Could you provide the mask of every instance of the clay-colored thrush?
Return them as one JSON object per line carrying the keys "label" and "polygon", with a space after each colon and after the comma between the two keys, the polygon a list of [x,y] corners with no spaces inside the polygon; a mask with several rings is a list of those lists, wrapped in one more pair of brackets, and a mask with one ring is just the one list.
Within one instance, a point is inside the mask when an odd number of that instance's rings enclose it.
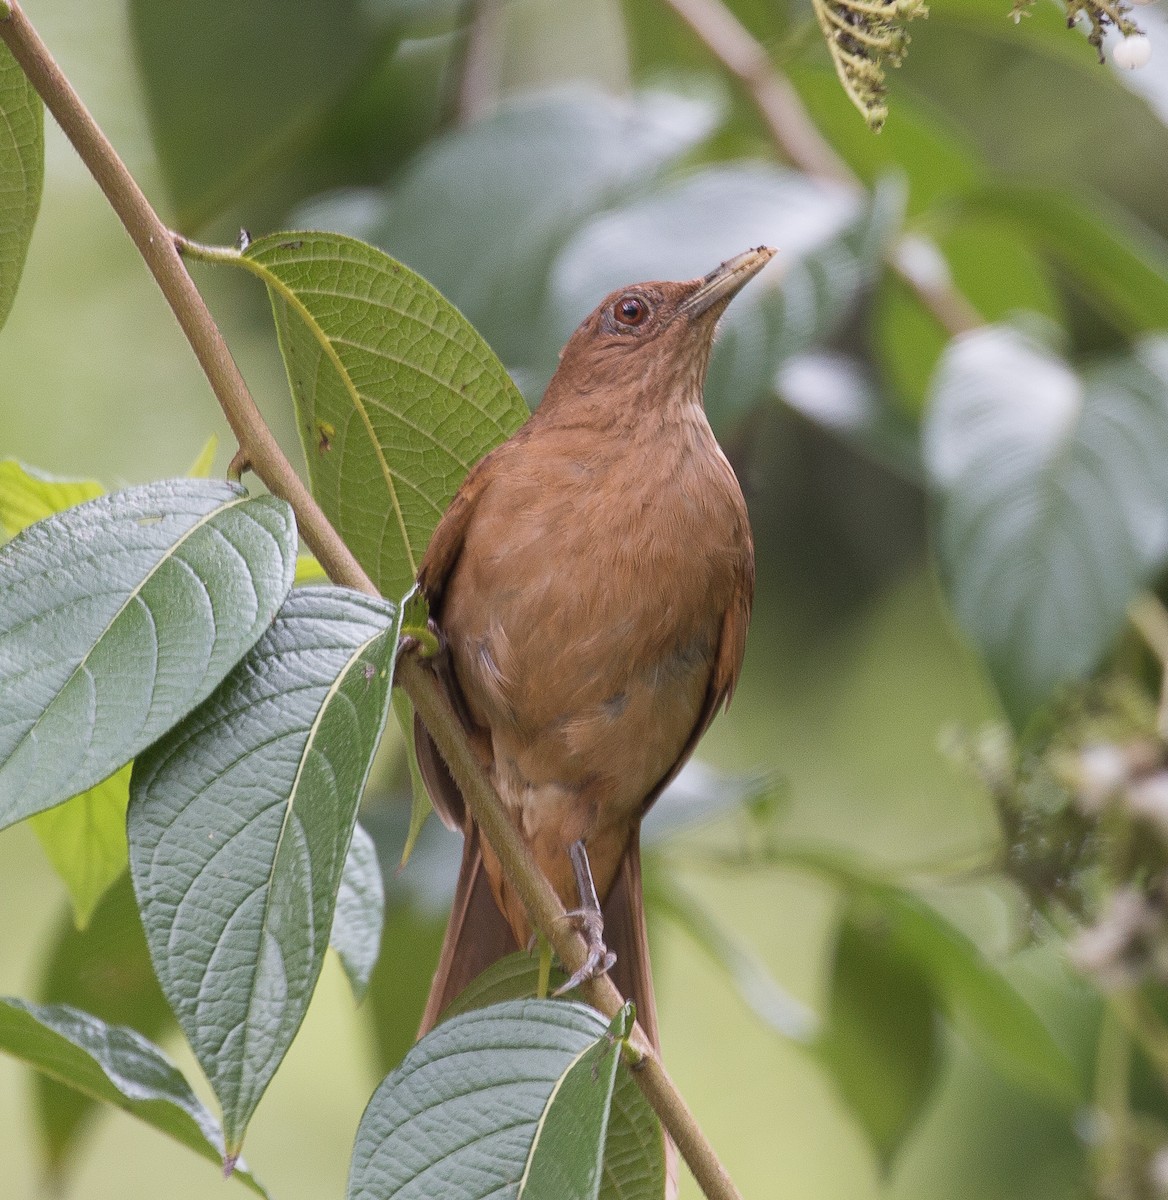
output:
{"label": "clay-colored thrush", "polygon": [[[571,336],[540,405],[524,427],[471,470],[437,528],[420,567],[419,582],[448,647],[443,678],[473,746],[536,859],[568,909],[582,909],[593,972],[614,964],[611,975],[656,1044],[657,1024],[642,908],[639,827],[647,809],[683,765],[719,707],[729,701],[741,666],[755,579],[752,538],[741,488],[703,413],[703,386],[717,321],[734,295],[775,253],[762,247],[739,254],[700,280],[636,284],[608,296]],[[529,943],[531,931],[525,911],[473,821],[423,725],[416,726],[419,763],[430,794],[445,822],[465,833],[464,853],[450,922],[422,1024],[425,1033],[453,998],[491,962]],[[604,918],[589,919],[589,866]]]}

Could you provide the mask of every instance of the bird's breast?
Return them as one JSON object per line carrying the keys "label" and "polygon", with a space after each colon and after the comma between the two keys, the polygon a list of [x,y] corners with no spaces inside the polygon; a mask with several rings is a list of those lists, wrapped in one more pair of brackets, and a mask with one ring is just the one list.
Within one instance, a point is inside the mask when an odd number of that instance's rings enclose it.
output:
{"label": "bird's breast", "polygon": [[595,803],[622,812],[635,807],[675,762],[701,713],[724,613],[731,602],[750,537],[738,484],[711,435],[707,446],[676,437],[648,456],[632,447],[598,455],[594,440],[573,455],[571,446],[548,450],[532,439],[501,465],[480,500],[444,596],[441,618],[470,714],[493,740],[496,780],[515,808],[529,809],[538,795],[595,796]]}

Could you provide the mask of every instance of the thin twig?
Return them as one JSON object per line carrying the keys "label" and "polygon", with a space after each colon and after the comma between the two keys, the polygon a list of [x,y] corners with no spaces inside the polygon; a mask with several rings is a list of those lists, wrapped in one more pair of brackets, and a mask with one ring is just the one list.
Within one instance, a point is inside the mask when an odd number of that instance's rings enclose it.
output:
{"label": "thin twig", "polygon": [[[306,489],[263,420],[201,296],[183,265],[173,232],[166,229],[14,0],[0,0],[0,35],[95,178],[151,270],[207,376],[251,468],[270,489],[290,502],[307,543],[333,582],[375,595],[377,590]],[[534,927],[544,934],[569,972],[583,964],[588,951],[554,890],[538,868],[468,744],[459,719],[431,671],[413,654],[404,654],[394,680],[406,691],[450,768],[471,813],[500,860],[505,873],[526,906]],[[631,1040],[640,1060],[634,1076],[710,1200],[742,1200],[739,1193],[639,1026],[635,1026]],[[584,986],[585,997],[599,1010],[612,1017],[625,1002],[612,982],[605,976]]]}
{"label": "thin twig", "polygon": [[[809,176],[861,189],[861,181],[816,128],[791,81],[771,61],[764,47],[721,0],[663,0],[740,83],[762,117],[781,156]],[[888,260],[893,271],[910,287],[927,310],[952,335],[962,334],[985,323],[966,297],[953,284],[943,257],[932,243],[923,243],[932,249],[927,265],[919,250],[924,240],[914,238],[916,254],[905,254],[905,238],[894,246]]]}
{"label": "thin twig", "polygon": [[470,0],[470,14],[457,84],[457,122],[465,125],[486,114],[498,92],[499,48],[503,11],[500,0]]}

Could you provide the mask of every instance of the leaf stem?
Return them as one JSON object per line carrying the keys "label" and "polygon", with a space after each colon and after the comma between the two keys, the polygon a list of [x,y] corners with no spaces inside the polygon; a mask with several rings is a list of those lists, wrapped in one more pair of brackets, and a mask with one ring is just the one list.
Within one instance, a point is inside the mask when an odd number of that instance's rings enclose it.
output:
{"label": "leaf stem", "polygon": [[[747,30],[722,0],[662,0],[689,28],[723,66],[737,78],[761,116],[780,155],[807,175],[861,190],[861,181],[815,126],[795,87],[783,72],[772,63],[764,46]],[[888,256],[891,269],[904,281],[938,323],[954,336],[983,325],[981,316],[950,279],[940,252],[929,243],[941,268],[927,273],[916,269],[919,256],[912,258],[902,253],[903,237]]]}
{"label": "leaf stem", "polygon": [[[85,163],[129,233],[177,318],[253,470],[272,492],[289,501],[307,543],[333,582],[376,596],[376,588],[315,502],[264,422],[204,301],[184,266],[177,247],[195,248],[164,225],[14,0],[0,24],[0,35]],[[460,721],[438,682],[416,653],[400,657],[394,682],[407,692],[451,770],[472,815],[499,858],[506,875],[525,904],[534,926],[546,936],[569,973],[584,963],[588,951],[552,887],[540,871],[470,747]],[[630,1037],[642,1059],[635,1077],[709,1200],[742,1200],[737,1189],[638,1025]],[[603,977],[584,986],[584,993],[592,1005],[611,1018],[619,1012],[625,1001],[609,978]],[[225,260],[231,252],[199,246],[199,256]]]}

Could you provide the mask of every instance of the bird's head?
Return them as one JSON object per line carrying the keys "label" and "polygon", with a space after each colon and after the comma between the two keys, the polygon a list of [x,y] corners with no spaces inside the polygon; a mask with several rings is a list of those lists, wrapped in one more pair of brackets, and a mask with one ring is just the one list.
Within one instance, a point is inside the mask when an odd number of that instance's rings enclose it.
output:
{"label": "bird's head", "polygon": [[776,251],[762,245],[731,258],[705,276],[685,282],[649,282],[627,286],[610,294],[579,326],[561,352],[559,369],[546,398],[564,389],[581,395],[614,388],[660,396],[691,388],[701,390],[718,320],[736,293],[768,263]]}

